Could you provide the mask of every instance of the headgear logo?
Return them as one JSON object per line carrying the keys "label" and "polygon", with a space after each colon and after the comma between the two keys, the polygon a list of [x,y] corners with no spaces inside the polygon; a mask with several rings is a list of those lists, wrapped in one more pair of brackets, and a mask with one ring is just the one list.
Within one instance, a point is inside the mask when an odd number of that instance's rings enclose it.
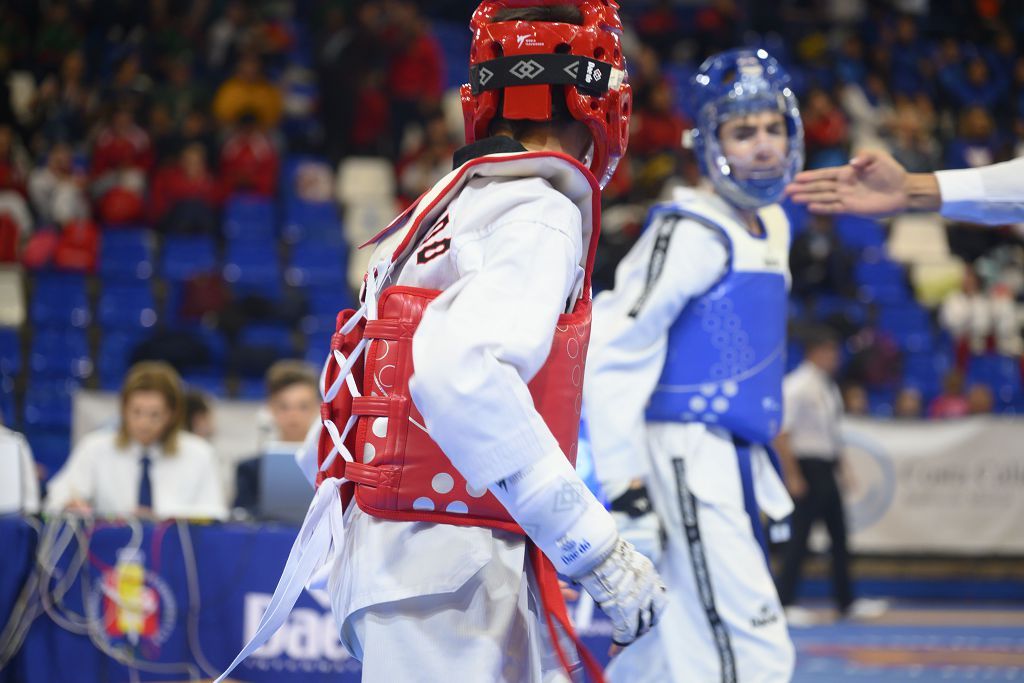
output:
{"label": "headgear logo", "polygon": [[102,634],[109,643],[123,639],[134,645],[144,640],[154,645],[161,645],[166,641],[173,629],[176,620],[177,608],[173,593],[161,577],[145,569],[143,552],[132,549],[121,549],[116,565],[106,570],[102,574],[98,589],[93,595],[89,607],[92,617],[102,624]]}

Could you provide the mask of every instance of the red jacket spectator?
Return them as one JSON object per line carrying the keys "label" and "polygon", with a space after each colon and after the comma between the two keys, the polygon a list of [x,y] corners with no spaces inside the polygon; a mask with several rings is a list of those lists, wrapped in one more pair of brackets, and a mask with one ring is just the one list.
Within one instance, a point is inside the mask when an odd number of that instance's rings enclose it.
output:
{"label": "red jacket spectator", "polygon": [[647,155],[665,151],[674,152],[682,146],[682,134],[687,127],[687,121],[672,109],[672,89],[666,82],[660,82],[653,87],[650,93],[647,106],[636,110],[636,129],[630,139],[630,151],[640,155]]}
{"label": "red jacket spectator", "polygon": [[199,143],[194,143],[185,147],[181,152],[179,161],[163,168],[157,173],[153,181],[150,199],[150,218],[153,224],[158,224],[173,207],[180,202],[188,200],[196,200],[213,207],[219,205],[222,195],[221,187],[207,165],[204,147]]}
{"label": "red jacket spectator", "polygon": [[129,168],[148,171],[153,163],[153,155],[148,134],[141,128],[135,124],[129,111],[121,110],[115,114],[111,124],[100,132],[93,149],[91,172],[95,178],[109,171],[120,170]]}
{"label": "red jacket spectator", "polygon": [[252,192],[267,197],[274,195],[278,175],[279,161],[278,155],[269,137],[257,128],[251,119],[246,119],[242,127],[226,141],[222,149],[220,162],[221,178],[227,193],[243,191]]}
{"label": "red jacket spectator", "polygon": [[394,51],[391,57],[386,88],[392,98],[401,101],[437,101],[443,93],[443,60],[441,48],[434,37],[424,27],[424,21],[413,2],[400,2],[394,7],[390,17],[393,23],[390,39]]}

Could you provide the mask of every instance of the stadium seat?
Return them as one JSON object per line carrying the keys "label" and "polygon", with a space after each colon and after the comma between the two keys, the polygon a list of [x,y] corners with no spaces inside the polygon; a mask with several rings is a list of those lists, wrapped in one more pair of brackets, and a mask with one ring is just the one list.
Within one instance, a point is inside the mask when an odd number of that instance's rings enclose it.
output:
{"label": "stadium seat", "polygon": [[881,304],[905,303],[911,300],[911,296],[907,283],[906,273],[901,265],[883,258],[872,259],[867,256],[857,263],[855,269],[855,278],[858,285],[861,298],[867,301],[875,301]]}
{"label": "stadium seat", "polygon": [[223,397],[227,395],[226,383],[224,375],[219,373],[210,372],[208,373],[185,373],[182,378],[187,388],[199,390],[217,397]]}
{"label": "stadium seat", "polygon": [[71,424],[72,403],[71,396],[76,387],[75,382],[64,380],[32,380],[25,394],[24,421],[26,428],[69,429]]}
{"label": "stadium seat", "polygon": [[216,249],[213,241],[210,237],[176,236],[168,235],[165,239],[161,255],[161,272],[164,278],[173,282],[179,282],[187,279],[192,276],[212,271],[217,269]]}
{"label": "stadium seat", "polygon": [[282,236],[289,243],[296,244],[308,241],[320,243],[345,243],[337,207],[333,202],[311,202],[294,199],[286,205]]}
{"label": "stadium seat", "polygon": [[262,401],[266,399],[266,384],[263,378],[253,377],[239,379],[235,398],[242,400]]}
{"label": "stadium seat", "polygon": [[85,287],[85,280],[83,276],[75,274],[46,273],[37,275],[30,303],[30,320],[34,325],[42,327],[64,327],[71,326],[82,328],[88,326],[91,318]]}
{"label": "stadium seat", "polygon": [[944,263],[949,259],[950,251],[944,221],[938,214],[904,214],[893,219],[889,238],[886,244],[886,254],[893,260],[909,264],[925,264]]}
{"label": "stadium seat", "polygon": [[149,328],[155,325],[157,319],[154,298],[148,282],[109,284],[104,286],[99,299],[97,317],[103,329],[118,329]]}
{"label": "stadium seat", "polygon": [[100,244],[99,273],[104,282],[117,282],[147,280],[153,275],[153,264],[149,244],[151,239],[145,229],[112,229],[108,228],[103,231]]}
{"label": "stadium seat", "polygon": [[29,365],[33,378],[62,378],[71,377],[81,379],[91,375],[93,368],[89,347],[85,331],[77,328],[54,329],[40,328],[34,334],[30,342]]}
{"label": "stadium seat", "polygon": [[4,327],[0,329],[0,373],[4,376],[13,376],[18,374],[21,370],[22,364],[21,341],[18,329]]}
{"label": "stadium seat", "polygon": [[837,236],[844,245],[860,250],[871,247],[877,248],[882,247],[885,243],[886,236],[884,227],[877,221],[848,215],[837,215],[834,220],[834,226]]}
{"label": "stadium seat", "polygon": [[317,286],[333,286],[341,288],[346,287],[346,265],[345,252],[340,244],[333,245],[310,242],[300,242],[293,247],[289,266],[285,273],[286,282],[290,285],[298,287]]}
{"label": "stadium seat", "polygon": [[24,324],[26,315],[23,273],[21,265],[0,265],[0,327],[18,327]]}
{"label": "stadium seat", "polygon": [[119,390],[129,367],[134,350],[145,337],[145,333],[140,330],[104,330],[99,346],[96,362],[100,386],[103,390],[114,391]]}
{"label": "stadium seat", "polygon": [[281,271],[278,260],[276,242],[236,242],[228,245],[223,271],[224,279],[238,295],[259,295],[276,300],[281,297]]}
{"label": "stadium seat", "polygon": [[384,201],[393,199],[396,193],[394,171],[393,165],[386,159],[374,157],[349,157],[341,162],[338,170],[336,191],[338,200],[345,204],[357,204],[375,201]]}
{"label": "stadium seat", "polygon": [[878,326],[892,335],[900,344],[902,348],[915,352],[921,352],[929,350],[934,346],[931,322],[928,311],[914,302],[900,304],[881,305],[878,310]]}
{"label": "stadium seat", "polygon": [[4,425],[11,426],[16,424],[15,406],[14,399],[14,383],[13,378],[5,375],[0,375],[0,422]]}
{"label": "stadium seat", "polygon": [[33,425],[26,428],[24,434],[32,450],[34,461],[45,469],[45,480],[52,478],[66,462],[71,450],[70,431],[69,427],[50,427]]}
{"label": "stadium seat", "polygon": [[223,230],[225,237],[230,241],[248,241],[253,240],[262,241],[273,240],[275,236],[274,208],[270,200],[259,196],[242,194],[230,197],[225,204]]}

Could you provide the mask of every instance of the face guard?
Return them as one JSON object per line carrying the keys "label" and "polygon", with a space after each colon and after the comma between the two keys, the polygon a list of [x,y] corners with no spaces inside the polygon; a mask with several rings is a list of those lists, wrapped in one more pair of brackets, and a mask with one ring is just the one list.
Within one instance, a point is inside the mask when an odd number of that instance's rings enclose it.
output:
{"label": "face guard", "polygon": [[[553,119],[552,96],[564,96],[569,115],[589,128],[594,145],[586,163],[603,188],[608,183],[626,150],[631,109],[631,93],[620,43],[622,27],[614,0],[485,0],[477,9],[471,21],[470,82],[462,86],[461,92],[467,139],[470,143],[487,136],[490,124],[497,116],[509,120],[549,121]],[[544,6],[573,5],[583,14],[583,25],[556,22],[508,21],[491,23],[500,9]]]}
{"label": "face guard", "polygon": [[[796,98],[789,86],[790,78],[776,60],[763,50],[733,50],[713,56],[704,62],[691,80],[692,96],[691,109],[696,126],[691,139],[696,156],[718,192],[735,205],[747,209],[754,209],[779,201],[785,187],[802,167],[804,157],[803,128]],[[728,120],[765,111],[779,112],[784,118],[788,136],[786,153],[783,157],[774,152],[774,162],[754,162],[758,149],[746,157],[729,157],[724,153],[719,136],[720,127]]]}

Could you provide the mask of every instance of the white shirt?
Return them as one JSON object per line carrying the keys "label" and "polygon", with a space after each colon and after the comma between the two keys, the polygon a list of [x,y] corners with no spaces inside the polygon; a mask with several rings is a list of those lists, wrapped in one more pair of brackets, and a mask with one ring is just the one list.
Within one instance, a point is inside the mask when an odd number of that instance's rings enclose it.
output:
{"label": "white shirt", "polygon": [[30,446],[22,434],[0,426],[0,514],[16,513],[35,514],[39,512],[40,504],[39,486],[33,457]]}
{"label": "white shirt", "polygon": [[805,360],[798,368],[785,377],[783,384],[784,416],[782,431],[788,434],[793,451],[797,457],[813,457],[825,459],[837,459],[841,451],[842,445],[839,427],[843,406],[840,392],[832,378],[811,362]]}
{"label": "white shirt", "polygon": [[[143,447],[134,442],[122,449],[117,446],[117,431],[101,430],[85,436],[73,450],[68,460],[51,481],[45,507],[48,512],[59,513],[73,500],[78,499],[90,503],[96,516],[134,516],[138,505]],[[152,490],[153,512],[159,518],[202,518],[223,519],[227,518],[227,507],[219,477],[219,471],[212,447],[205,440],[181,430],[177,436],[177,448],[175,453],[167,455],[157,443],[147,448],[151,461],[149,472]]]}
{"label": "white shirt", "polygon": [[1024,221],[1024,156],[1010,161],[979,168],[940,171],[935,174],[939,185],[942,203],[940,213],[948,219],[990,224],[1016,223]]}

